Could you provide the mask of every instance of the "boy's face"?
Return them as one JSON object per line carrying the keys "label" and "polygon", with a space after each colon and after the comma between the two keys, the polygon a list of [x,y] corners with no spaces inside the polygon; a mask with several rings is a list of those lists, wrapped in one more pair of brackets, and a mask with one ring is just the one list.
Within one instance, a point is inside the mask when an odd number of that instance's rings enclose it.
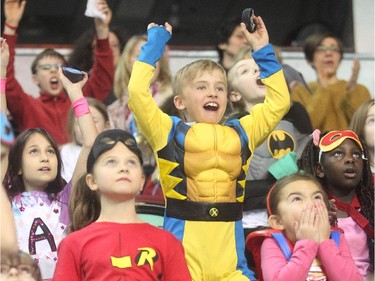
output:
{"label": "boy's face", "polygon": [[62,91],[63,87],[60,80],[58,76],[58,66],[63,66],[63,61],[57,57],[47,56],[40,59],[38,63],[36,69],[36,73],[32,77],[35,84],[39,87],[42,92],[45,92],[55,96],[59,94]]}
{"label": "boy's face", "polygon": [[215,70],[211,72],[206,71],[198,74],[193,80],[194,81],[187,82],[183,89],[183,95],[175,97],[174,101],[177,109],[184,112],[187,122],[208,123],[216,124],[220,122],[226,110],[227,98],[227,84],[225,75],[219,70]]}
{"label": "boy's face", "polygon": [[263,102],[265,97],[266,92],[266,88],[260,79],[260,71],[258,66],[252,58],[250,59],[242,60],[237,63],[233,68],[234,73],[230,76],[232,80],[232,84],[235,89],[234,93],[230,93],[230,99],[234,102],[239,101],[235,99],[239,94],[244,100],[246,104],[252,104],[256,103]]}

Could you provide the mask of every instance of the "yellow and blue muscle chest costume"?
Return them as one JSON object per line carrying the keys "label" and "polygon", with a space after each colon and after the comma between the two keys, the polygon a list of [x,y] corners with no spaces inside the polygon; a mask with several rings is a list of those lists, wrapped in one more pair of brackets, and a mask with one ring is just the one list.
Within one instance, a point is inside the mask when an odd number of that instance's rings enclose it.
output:
{"label": "yellow and blue muscle chest costume", "polygon": [[160,180],[166,201],[164,228],[172,232],[184,245],[186,259],[193,280],[251,280],[255,279],[252,271],[248,269],[244,254],[245,246],[242,224],[242,208],[246,175],[252,152],[267,136],[279,122],[289,109],[289,94],[281,68],[276,59],[270,44],[252,54],[261,69],[261,80],[268,87],[264,103],[255,106],[250,114],[240,119],[235,119],[224,125],[203,123],[186,124],[179,118],[167,115],[160,110],[149,91],[149,87],[157,61],[163,53],[165,45],[170,38],[170,34],[162,26],[155,26],[148,30],[148,41],[143,47],[140,55],[134,65],[128,88],[129,92],[129,106],[142,133],[148,140],[155,154],[160,175]]}

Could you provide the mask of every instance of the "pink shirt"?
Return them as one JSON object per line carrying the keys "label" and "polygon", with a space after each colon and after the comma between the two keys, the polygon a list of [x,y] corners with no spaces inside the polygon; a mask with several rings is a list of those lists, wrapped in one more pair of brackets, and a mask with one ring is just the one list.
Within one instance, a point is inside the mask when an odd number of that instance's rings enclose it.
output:
{"label": "pink shirt", "polygon": [[371,272],[370,271],[370,263],[369,250],[367,240],[367,236],[363,229],[350,217],[345,218],[338,218],[338,226],[344,230],[344,234],[349,246],[351,254],[361,274],[365,277],[370,276]]}
{"label": "pink shirt", "polygon": [[324,271],[326,278],[317,280],[340,281],[363,281],[362,277],[357,268],[351,256],[349,248],[344,236],[340,234],[340,244],[338,248],[332,239],[326,240],[319,244],[312,240],[301,240],[297,241],[294,247],[291,259],[287,261],[276,241],[272,238],[266,238],[261,247],[261,264],[264,281],[294,281],[311,280],[308,276],[311,271],[314,259],[318,258]]}

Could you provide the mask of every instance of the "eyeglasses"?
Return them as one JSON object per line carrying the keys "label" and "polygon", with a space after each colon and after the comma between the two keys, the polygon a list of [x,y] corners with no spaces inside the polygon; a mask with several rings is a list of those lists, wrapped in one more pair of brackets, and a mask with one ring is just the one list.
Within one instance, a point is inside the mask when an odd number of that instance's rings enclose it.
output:
{"label": "eyeglasses", "polygon": [[334,46],[329,46],[319,45],[316,49],[317,52],[324,52],[328,51],[335,52],[340,52],[340,49],[338,47]]}
{"label": "eyeglasses", "polygon": [[63,65],[60,63],[56,64],[41,64],[36,67],[39,68],[43,70],[51,70],[53,68],[57,69],[56,70]]}
{"label": "eyeglasses", "polygon": [[12,270],[10,269],[14,268],[19,272],[17,273],[27,275],[31,276],[35,271],[35,269],[33,266],[26,264],[12,265],[2,264],[1,267],[1,274],[7,274]]}

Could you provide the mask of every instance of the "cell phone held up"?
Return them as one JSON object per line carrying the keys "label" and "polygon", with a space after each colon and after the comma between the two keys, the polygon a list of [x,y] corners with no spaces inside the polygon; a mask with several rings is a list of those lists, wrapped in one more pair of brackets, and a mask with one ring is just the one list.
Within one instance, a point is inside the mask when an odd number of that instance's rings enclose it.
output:
{"label": "cell phone held up", "polygon": [[247,8],[243,10],[242,15],[242,22],[246,24],[247,29],[250,33],[254,33],[256,29],[256,25],[254,21],[253,20],[254,13],[254,9],[250,8]]}
{"label": "cell phone held up", "polygon": [[73,68],[67,67],[62,67],[63,74],[73,83],[76,83],[82,80],[84,76],[83,75],[81,71]]}

